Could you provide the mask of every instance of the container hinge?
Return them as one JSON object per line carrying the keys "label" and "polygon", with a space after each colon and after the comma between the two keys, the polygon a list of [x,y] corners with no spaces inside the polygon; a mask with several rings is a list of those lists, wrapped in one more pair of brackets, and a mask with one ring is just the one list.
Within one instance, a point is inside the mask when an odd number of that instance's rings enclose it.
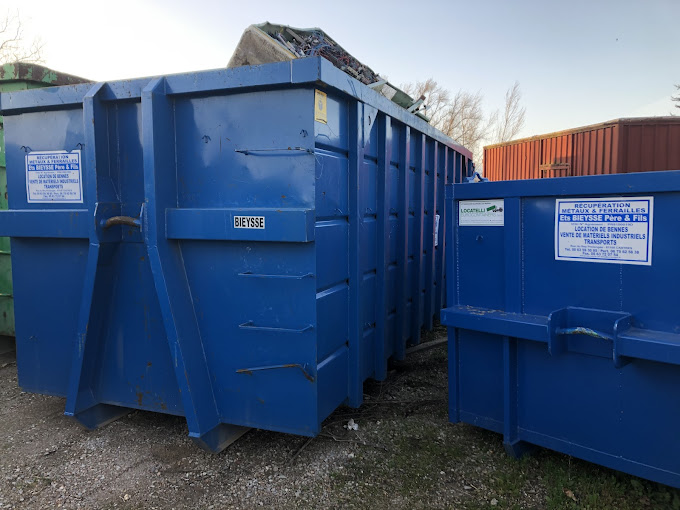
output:
{"label": "container hinge", "polygon": [[475,171],[469,177],[465,177],[464,180],[465,184],[466,183],[489,182],[488,178],[486,178],[481,175],[477,172]]}

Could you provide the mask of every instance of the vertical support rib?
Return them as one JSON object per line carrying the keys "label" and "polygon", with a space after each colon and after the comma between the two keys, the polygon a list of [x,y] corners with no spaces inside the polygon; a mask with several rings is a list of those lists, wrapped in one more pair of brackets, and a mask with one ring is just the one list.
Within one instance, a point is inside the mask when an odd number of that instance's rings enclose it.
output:
{"label": "vertical support rib", "polygon": [[106,174],[107,166],[106,141],[106,112],[101,100],[101,94],[105,85],[100,83],[93,86],[83,98],[83,122],[85,137],[83,164],[85,187],[84,191],[88,212],[92,220],[89,224],[89,246],[78,320],[77,333],[72,360],[65,410],[65,415],[76,419],[88,429],[94,429],[118,418],[128,412],[126,408],[98,403],[96,392],[96,361],[100,351],[103,334],[104,313],[108,309],[111,283],[110,270],[106,271],[99,270],[100,254],[102,250],[99,231],[96,221],[100,190],[99,181],[102,175]]}
{"label": "vertical support rib", "polygon": [[504,213],[505,273],[505,311],[511,313],[522,313],[522,288],[521,259],[521,203],[520,198],[513,197],[504,199]]}
{"label": "vertical support rib", "polygon": [[447,237],[448,246],[446,252],[446,296],[447,306],[456,306],[459,302],[459,298],[457,290],[459,270],[457,257],[458,253],[458,205],[455,199],[453,182],[446,185],[445,193],[446,195],[446,224],[449,228],[451,235]]}
{"label": "vertical support rib", "polygon": [[378,157],[377,180],[377,266],[376,270],[377,284],[377,290],[375,311],[376,321],[376,334],[374,359],[375,365],[375,379],[380,381],[385,379],[387,372],[386,353],[387,337],[387,316],[388,266],[390,259],[388,236],[390,231],[389,224],[389,211],[388,180],[390,167],[391,149],[391,120],[386,114],[381,114],[378,118]]}
{"label": "vertical support rib", "polygon": [[[446,185],[445,191],[446,211],[446,223],[451,226],[451,235],[447,236],[448,248],[446,252],[447,281],[446,296],[448,305],[453,306],[459,303],[457,291],[458,270],[457,261],[458,207],[453,192],[453,183]],[[459,380],[460,376],[459,365],[459,351],[458,332],[456,328],[448,327],[448,366],[449,410],[449,421],[456,423],[460,421]],[[451,160],[452,166],[455,161]]]}
{"label": "vertical support rib", "polygon": [[449,421],[457,424],[460,420],[460,398],[459,381],[460,377],[459,362],[459,353],[458,330],[452,327],[448,327],[448,386],[449,398],[448,402],[449,416]]}
{"label": "vertical support rib", "polygon": [[430,196],[425,207],[427,213],[424,217],[425,227],[424,243],[425,259],[425,282],[424,325],[427,330],[432,330],[434,317],[435,313],[439,311],[435,309],[435,289],[436,254],[434,238],[437,195],[437,173],[439,144],[435,141],[430,141],[431,153],[428,164],[428,172],[430,192]]}
{"label": "vertical support rib", "polygon": [[169,241],[165,235],[165,210],[170,207],[177,207],[177,188],[174,140],[175,135],[173,103],[165,94],[165,78],[159,78],[154,80],[142,91],[142,120],[144,143],[144,177],[145,201],[143,224],[144,238],[175,372],[189,429],[189,436],[203,448],[213,451],[220,451],[246,432],[248,428],[226,425],[221,423],[194,308],[179,241]]}
{"label": "vertical support rib", "polygon": [[445,258],[445,240],[448,233],[446,230],[446,214],[445,216],[446,203],[444,196],[449,154],[450,149],[444,144],[441,149],[443,156],[438,162],[438,167],[436,171],[437,185],[437,194],[435,216],[439,214],[439,227],[437,235],[435,251],[436,255],[435,294],[435,313],[438,318],[441,311],[446,302],[445,295],[444,274]]}
{"label": "vertical support rib", "polygon": [[504,447],[507,453],[513,456],[517,457],[521,456],[521,446],[517,436],[517,344],[515,339],[503,336],[504,396],[504,421],[503,425]]}
{"label": "vertical support rib", "polygon": [[409,334],[407,329],[408,319],[408,301],[409,297],[408,280],[409,211],[409,184],[410,162],[410,127],[403,124],[400,130],[399,173],[399,224],[400,222],[398,245],[398,275],[399,279],[396,324],[397,331],[394,357],[398,360],[404,360],[406,344]]}
{"label": "vertical support rib", "polygon": [[[505,269],[505,311],[511,313],[522,313],[521,237],[521,203],[520,198],[506,198],[504,203]],[[503,336],[504,389],[504,446],[507,452],[514,456],[520,456],[525,448],[518,438],[517,409],[517,339]]]}
{"label": "vertical support rib", "polygon": [[349,325],[349,381],[348,396],[349,405],[353,407],[359,407],[363,400],[363,386],[361,365],[361,342],[363,334],[363,325],[361,319],[361,305],[360,300],[362,279],[360,259],[360,231],[362,224],[362,216],[359,191],[360,173],[364,158],[363,127],[363,104],[359,102],[354,103],[350,102],[349,121],[349,137],[350,141],[349,160]]}
{"label": "vertical support rib", "polygon": [[414,208],[415,220],[415,228],[416,244],[414,256],[415,271],[414,272],[411,335],[411,342],[417,345],[420,341],[420,335],[423,324],[423,288],[424,254],[423,256],[424,212],[425,163],[426,152],[425,147],[426,139],[423,133],[418,134],[416,164],[416,188],[415,199],[416,203]]}
{"label": "vertical support rib", "polygon": [[463,180],[463,156],[457,152],[455,155],[454,174],[450,181],[453,183],[461,183]]}

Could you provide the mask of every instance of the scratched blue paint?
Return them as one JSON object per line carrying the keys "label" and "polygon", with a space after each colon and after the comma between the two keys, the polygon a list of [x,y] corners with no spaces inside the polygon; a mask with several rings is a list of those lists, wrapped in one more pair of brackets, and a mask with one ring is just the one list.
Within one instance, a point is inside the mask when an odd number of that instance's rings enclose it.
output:
{"label": "scratched blue paint", "polygon": [[[12,235],[17,321],[17,357],[20,386],[28,391],[66,397],[66,413],[93,429],[135,408],[185,416],[191,437],[203,447],[217,452],[249,427],[314,436],[322,422],[339,404],[361,405],[365,379],[384,379],[389,357],[403,358],[406,344],[419,342],[421,327],[430,328],[444,300],[444,184],[462,181],[472,170],[469,151],[320,58],[294,62],[0,95],[0,111],[4,114],[11,209],[0,216],[0,235]],[[84,204],[27,204],[24,165],[25,151],[77,149],[83,152]],[[327,92],[327,125],[314,120],[314,89]],[[234,216],[263,216],[265,229],[234,228]],[[114,215],[139,218],[138,225],[103,226]],[[435,215],[442,215],[436,250],[433,227]]]}
{"label": "scratched blue paint", "polygon": [[[449,410],[451,422],[466,422],[503,434],[504,447],[511,455],[522,455],[527,444],[534,444],[675,487],[680,487],[680,445],[677,434],[680,411],[677,389],[680,384],[680,267],[677,263],[680,233],[676,207],[680,201],[680,171],[521,181],[470,183],[447,186],[448,239],[456,239],[455,247],[447,252],[448,278],[448,307],[442,311],[442,320],[449,330]],[[555,204],[557,198],[630,197],[654,196],[653,260],[651,266],[581,262],[555,260]],[[457,216],[459,200],[504,199],[505,226],[458,226]]]}

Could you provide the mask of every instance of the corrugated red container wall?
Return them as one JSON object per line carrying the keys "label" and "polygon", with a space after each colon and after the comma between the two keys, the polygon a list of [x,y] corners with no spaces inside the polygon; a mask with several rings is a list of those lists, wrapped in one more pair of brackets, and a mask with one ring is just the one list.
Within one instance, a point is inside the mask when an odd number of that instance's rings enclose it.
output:
{"label": "corrugated red container wall", "polygon": [[484,147],[484,176],[493,181],[566,176],[575,176],[680,169],[680,117],[641,118],[619,119],[599,124]]}

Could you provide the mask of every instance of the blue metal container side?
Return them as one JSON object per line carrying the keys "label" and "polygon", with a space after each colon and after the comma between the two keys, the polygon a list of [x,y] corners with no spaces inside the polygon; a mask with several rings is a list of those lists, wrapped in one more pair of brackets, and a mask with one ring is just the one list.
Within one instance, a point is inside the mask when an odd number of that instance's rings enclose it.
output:
{"label": "blue metal container side", "polygon": [[[0,234],[12,236],[17,328],[17,359],[20,385],[28,391],[66,397],[66,413],[93,429],[135,408],[186,416],[191,437],[207,449],[219,451],[249,427],[313,436],[319,432],[321,422],[342,403],[360,406],[366,378],[385,379],[387,358],[403,358],[407,342],[418,343],[421,327],[430,328],[444,301],[444,183],[459,182],[472,172],[471,154],[438,131],[319,58],[266,65],[0,95],[0,109],[5,119],[11,209],[0,216]],[[27,202],[26,160],[33,152],[51,150],[82,151],[83,204]],[[261,228],[236,228],[240,216],[261,218]],[[326,94],[325,119],[316,120],[317,90]],[[442,216],[435,239],[437,214]]]}
{"label": "blue metal container side", "polygon": [[[680,171],[470,184],[447,186],[448,239],[455,239],[455,248],[447,251],[449,307],[442,311],[442,320],[449,330],[449,421],[470,423],[502,434],[506,450],[512,455],[521,456],[528,442],[671,486],[680,487],[680,443],[676,426],[680,420],[680,401],[676,393],[680,385],[680,266],[678,262],[680,224],[677,220],[677,206],[680,201]],[[653,197],[653,228],[651,265],[555,260],[556,200],[565,198],[638,197]],[[504,226],[459,226],[459,201],[504,199]]]}

